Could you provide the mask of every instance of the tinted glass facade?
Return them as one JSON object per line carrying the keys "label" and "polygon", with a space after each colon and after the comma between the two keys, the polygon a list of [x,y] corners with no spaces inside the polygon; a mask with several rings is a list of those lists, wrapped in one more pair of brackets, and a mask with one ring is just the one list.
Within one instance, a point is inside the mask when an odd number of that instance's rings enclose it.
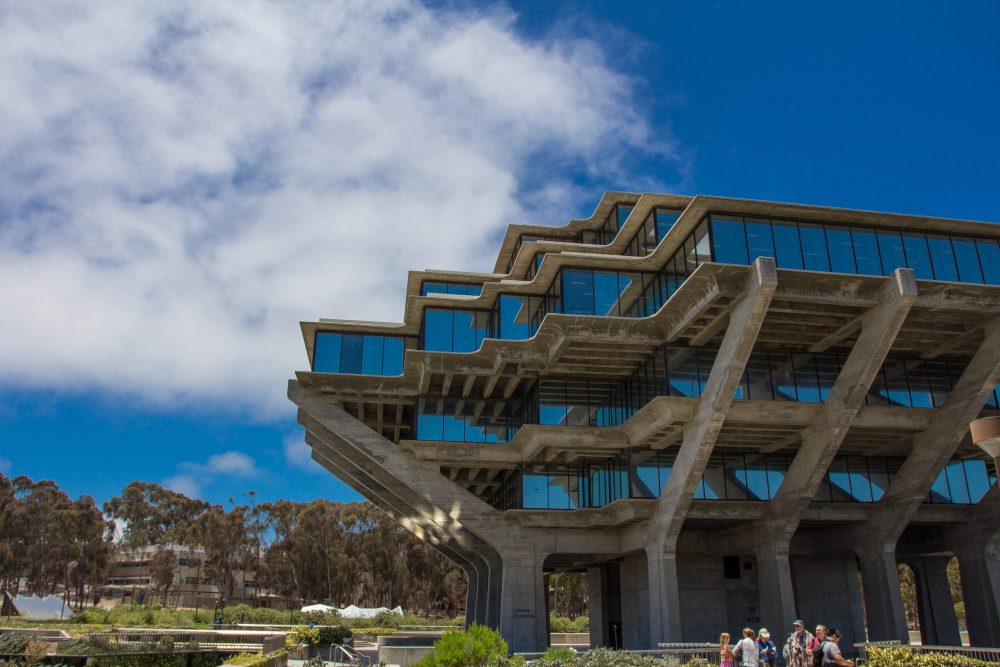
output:
{"label": "tinted glass facade", "polygon": [[404,349],[415,347],[417,341],[411,337],[405,337],[329,332],[317,332],[314,341],[313,371],[324,373],[340,373],[395,376],[403,374]]}
{"label": "tinted glass facade", "polygon": [[919,279],[1000,285],[1000,247],[997,240],[871,227],[808,223],[716,215],[711,215],[713,260],[722,263],[747,264],[762,256],[774,257],[779,268],[871,275],[889,275],[897,268],[912,268]]}

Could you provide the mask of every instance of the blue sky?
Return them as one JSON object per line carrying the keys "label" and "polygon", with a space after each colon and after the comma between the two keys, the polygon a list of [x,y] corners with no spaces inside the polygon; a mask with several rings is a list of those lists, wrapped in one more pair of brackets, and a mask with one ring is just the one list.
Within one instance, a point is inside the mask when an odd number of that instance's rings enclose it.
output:
{"label": "blue sky", "polygon": [[0,13],[0,291],[0,473],[55,480],[73,496],[88,493],[104,502],[133,479],[156,482],[223,504],[253,488],[261,499],[356,499],[353,493],[310,461],[283,389],[292,372],[307,365],[297,321],[322,317],[399,320],[407,268],[490,269],[505,225],[519,220],[557,225],[589,214],[605,190],[698,193],[1000,221],[1000,4],[989,2],[938,3],[532,2],[505,4],[304,1],[300,3],[14,3]]}

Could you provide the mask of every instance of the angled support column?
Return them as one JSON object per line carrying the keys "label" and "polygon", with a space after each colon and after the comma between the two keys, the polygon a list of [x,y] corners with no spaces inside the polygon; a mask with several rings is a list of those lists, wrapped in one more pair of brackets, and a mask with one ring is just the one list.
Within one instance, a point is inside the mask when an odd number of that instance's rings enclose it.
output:
{"label": "angled support column", "polygon": [[952,543],[958,545],[954,551],[958,560],[970,642],[974,646],[1000,647],[1000,487],[994,486],[980,503],[972,508],[973,516],[967,526],[949,532]]}
{"label": "angled support column", "polygon": [[769,628],[789,628],[797,617],[793,584],[789,559],[789,543],[784,540],[769,541],[765,540],[758,540],[755,549],[757,565],[757,585],[762,624]]}
{"label": "angled support column", "polygon": [[717,356],[691,421],[685,431],[679,451],[666,486],[658,502],[656,516],[651,523],[652,535],[646,547],[647,565],[649,580],[649,612],[650,644],[654,647],[658,642],[681,641],[680,610],[676,557],[677,539],[692,502],[696,487],[704,472],[763,322],[777,285],[777,278],[773,258],[759,258],[753,263],[751,276],[740,299],[731,307],[729,323]]}
{"label": "angled support column", "polygon": [[507,642],[510,652],[544,652],[548,645],[548,620],[545,614],[547,592],[544,585],[543,564],[546,554],[536,552],[530,544],[511,546],[501,552],[503,571],[500,613],[500,632]]}
{"label": "angled support column", "polygon": [[910,643],[900,588],[895,551],[895,542],[889,544],[883,542],[882,548],[858,549],[868,634],[868,641],[888,641],[895,640],[905,644]]}
{"label": "angled support column", "polygon": [[938,408],[930,427],[916,436],[911,450],[883,497],[876,505],[872,515],[857,532],[858,540],[871,541],[876,535],[886,542],[896,543],[925,498],[938,474],[954,455],[962,440],[969,433],[969,423],[980,414],[987,398],[1000,381],[1000,318],[991,322],[984,330],[984,340],[941,408]]}
{"label": "angled support column", "polygon": [[960,646],[961,642],[947,572],[950,556],[926,556],[906,560],[914,573],[922,644],[934,646]]}

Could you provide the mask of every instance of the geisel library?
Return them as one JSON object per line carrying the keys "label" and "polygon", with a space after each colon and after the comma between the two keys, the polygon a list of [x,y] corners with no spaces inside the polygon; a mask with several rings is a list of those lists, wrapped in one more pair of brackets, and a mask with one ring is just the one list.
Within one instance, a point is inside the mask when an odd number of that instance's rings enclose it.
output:
{"label": "geisel library", "polygon": [[410,272],[402,324],[325,319],[301,324],[312,370],[297,372],[288,389],[316,461],[463,568],[469,580],[468,620],[499,628],[514,651],[542,651],[547,643],[547,577],[556,572],[587,572],[592,644],[648,649],[662,642],[712,641],[723,631],[765,625],[782,638],[797,617],[842,628],[845,648],[855,641],[908,639],[896,564],[907,563],[915,574],[923,642],[957,646],[959,633],[945,568],[953,556],[959,563],[970,641],[977,646],[1000,646],[1000,501],[994,463],[969,439],[969,421],[996,412],[1000,357],[1000,225],[713,197],[607,193],[591,218],[558,227],[511,225],[504,238],[493,273]]}

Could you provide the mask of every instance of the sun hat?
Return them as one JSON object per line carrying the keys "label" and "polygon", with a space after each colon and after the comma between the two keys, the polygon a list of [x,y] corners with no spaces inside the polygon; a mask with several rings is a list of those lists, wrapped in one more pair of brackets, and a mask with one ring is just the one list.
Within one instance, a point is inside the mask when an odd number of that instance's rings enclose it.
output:
{"label": "sun hat", "polygon": [[793,625],[800,625],[804,626],[805,624],[803,620],[799,619],[798,619],[794,621]]}
{"label": "sun hat", "polygon": [[758,635],[766,639],[770,637],[770,634],[767,628],[760,628]]}

